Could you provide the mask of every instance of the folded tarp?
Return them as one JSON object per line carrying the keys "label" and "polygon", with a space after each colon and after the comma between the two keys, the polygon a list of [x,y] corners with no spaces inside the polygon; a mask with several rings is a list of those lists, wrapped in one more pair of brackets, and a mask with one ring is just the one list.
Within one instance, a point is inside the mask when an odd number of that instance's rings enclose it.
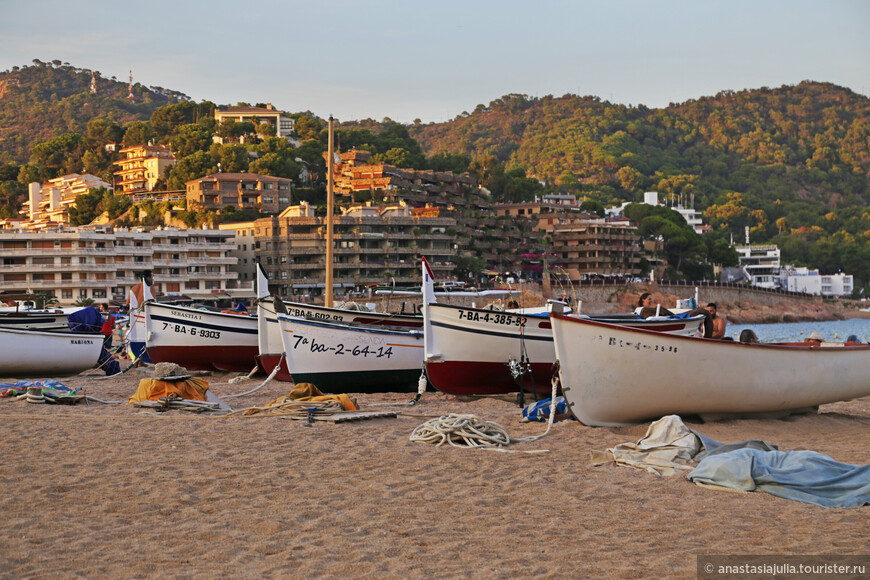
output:
{"label": "folded tarp", "polygon": [[324,395],[313,383],[300,383],[295,385],[289,394],[279,398],[269,403],[267,407],[276,406],[287,400],[320,402],[324,401],[333,400],[340,402],[346,411],[354,411],[359,409],[347,394]]}
{"label": "folded tarp", "polygon": [[641,469],[658,475],[671,476],[683,471],[688,471],[693,468],[692,461],[702,448],[701,440],[692,430],[685,426],[680,417],[676,415],[668,415],[650,424],[645,436],[636,443],[622,443],[605,451],[591,450],[591,462],[595,465],[610,463]]}
{"label": "folded tarp", "polygon": [[205,379],[197,377],[191,377],[184,380],[165,381],[157,379],[142,379],[134,395],[129,399],[129,403],[148,401],[159,401],[160,398],[175,394],[184,399],[206,401],[209,387]]}
{"label": "folded tarp", "polygon": [[827,507],[856,507],[870,504],[870,465],[860,466],[840,463],[825,455],[811,451],[790,451],[764,450],[748,448],[732,449],[723,446],[708,452],[695,469],[686,476],[689,480],[697,483],[744,491],[763,491],[779,497]]}

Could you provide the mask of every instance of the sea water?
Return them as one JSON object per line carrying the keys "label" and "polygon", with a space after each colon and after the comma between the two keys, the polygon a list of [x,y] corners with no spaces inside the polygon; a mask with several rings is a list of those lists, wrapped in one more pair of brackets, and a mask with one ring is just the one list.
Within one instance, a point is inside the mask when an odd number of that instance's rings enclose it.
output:
{"label": "sea water", "polygon": [[759,338],[759,342],[801,342],[813,332],[821,334],[825,341],[834,342],[843,342],[851,335],[856,335],[859,341],[865,343],[870,342],[870,319],[849,319],[845,320],[816,322],[775,323],[771,324],[728,324],[725,334],[737,341],[741,331],[748,328],[753,330]]}

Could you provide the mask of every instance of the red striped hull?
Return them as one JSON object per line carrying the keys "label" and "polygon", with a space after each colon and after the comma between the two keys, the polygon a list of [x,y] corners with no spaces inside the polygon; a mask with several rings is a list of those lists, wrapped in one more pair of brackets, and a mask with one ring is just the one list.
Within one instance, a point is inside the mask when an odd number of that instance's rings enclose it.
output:
{"label": "red striped hull", "polygon": [[[499,394],[519,392],[520,388],[519,384],[520,378],[514,379],[507,364],[502,362],[485,362],[451,361],[449,362],[427,362],[426,367],[427,376],[431,385],[443,392],[454,395],[480,395]],[[523,384],[525,391],[548,395],[551,391],[551,378],[554,370],[552,361],[544,363],[534,363],[530,365],[531,373],[525,375]]]}
{"label": "red striped hull", "polygon": [[251,371],[257,365],[258,345],[246,346],[231,345],[227,346],[156,346],[148,348],[148,354],[153,362],[172,362],[191,370]]}
{"label": "red striped hull", "polygon": [[260,367],[265,373],[270,374],[274,369],[276,365],[280,362],[280,367],[274,378],[280,381],[293,382],[293,380],[286,363],[286,358],[279,354],[260,354],[257,358]]}

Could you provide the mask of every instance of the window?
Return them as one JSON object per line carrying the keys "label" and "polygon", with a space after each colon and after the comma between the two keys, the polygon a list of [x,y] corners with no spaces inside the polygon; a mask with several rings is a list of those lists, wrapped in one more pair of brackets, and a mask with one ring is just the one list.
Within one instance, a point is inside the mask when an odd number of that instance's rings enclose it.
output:
{"label": "window", "polygon": [[93,292],[93,298],[106,298],[106,290],[104,289],[94,289]]}
{"label": "window", "polygon": [[73,294],[72,290],[68,289],[63,289],[61,292],[61,297],[64,299],[72,299],[72,294]]}
{"label": "window", "polygon": [[80,288],[79,293],[80,298],[87,298],[87,289],[81,289]]}
{"label": "window", "polygon": [[264,196],[263,199],[263,203],[265,203],[269,204],[273,203],[273,198],[270,196]]}
{"label": "window", "polygon": [[208,290],[220,289],[220,281],[205,281],[205,289]]}

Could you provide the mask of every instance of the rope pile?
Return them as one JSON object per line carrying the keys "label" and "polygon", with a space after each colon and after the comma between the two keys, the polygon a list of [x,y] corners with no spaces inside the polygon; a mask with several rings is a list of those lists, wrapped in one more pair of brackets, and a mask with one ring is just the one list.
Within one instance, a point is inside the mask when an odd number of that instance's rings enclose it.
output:
{"label": "rope pile", "polygon": [[244,418],[261,417],[269,417],[299,415],[308,415],[310,409],[314,409],[314,414],[329,414],[345,411],[342,403],[336,400],[318,401],[306,401],[287,399],[280,399],[264,407],[251,407],[234,411],[225,416],[239,415]]}
{"label": "rope pile", "polygon": [[[415,428],[410,437],[410,441],[417,442],[433,443],[439,446],[446,442],[453,446],[463,448],[484,448],[509,453],[547,453],[549,450],[534,450],[512,451],[500,448],[514,442],[530,442],[535,441],[547,435],[553,424],[555,413],[555,401],[558,384],[558,372],[555,373],[551,381],[552,386],[550,412],[546,432],[534,436],[512,439],[504,428],[495,422],[487,421],[475,415],[463,414],[452,414],[427,421]],[[558,360],[554,369],[558,371]]]}
{"label": "rope pile", "polygon": [[411,442],[419,442],[432,443],[440,446],[446,442],[455,447],[497,447],[510,444],[510,437],[505,429],[497,423],[484,420],[476,415],[466,414],[451,414],[427,421],[415,428],[410,437]]}

